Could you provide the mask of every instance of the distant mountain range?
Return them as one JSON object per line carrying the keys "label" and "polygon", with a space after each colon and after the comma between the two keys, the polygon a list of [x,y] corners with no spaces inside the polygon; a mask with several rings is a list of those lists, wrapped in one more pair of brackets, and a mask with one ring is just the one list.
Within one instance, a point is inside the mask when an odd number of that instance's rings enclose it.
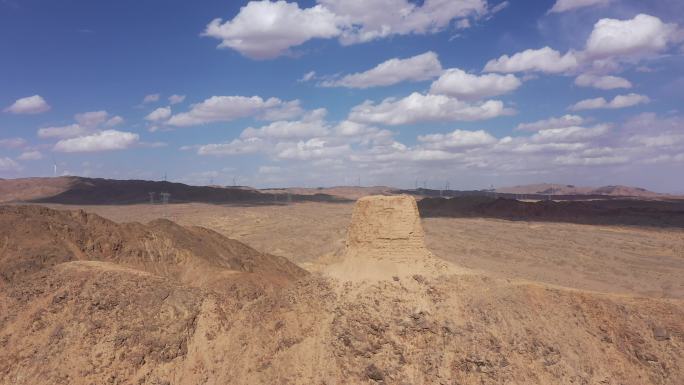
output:
{"label": "distant mountain range", "polygon": [[164,181],[126,180],[74,177],[12,179],[0,180],[0,202],[21,202],[75,204],[126,204],[161,203],[163,193],[168,194],[168,202],[173,203],[197,202],[222,204],[238,203],[261,204],[278,204],[293,201],[340,201],[340,198],[318,193],[304,195],[296,194],[262,192],[256,189],[240,186],[225,187],[217,186],[196,186]]}
{"label": "distant mountain range", "polygon": [[[227,204],[234,203],[267,204],[281,204],[300,201],[333,202],[352,201],[367,195],[382,195],[409,194],[418,197],[440,197],[489,196],[494,191],[488,190],[447,190],[419,189],[403,190],[385,186],[362,187],[352,186],[344,186],[313,188],[256,189],[243,186],[195,186],[163,181],[126,180],[74,177],[7,179],[0,179],[0,203],[21,202],[73,204],[134,204],[149,203],[152,198],[156,204],[160,202],[162,192],[170,194],[170,203],[194,202]],[[543,199],[547,196],[553,196],[561,200],[578,200],[625,197],[651,199],[679,199],[683,197],[652,192],[642,188],[625,186],[582,187],[559,184],[532,184],[528,185],[500,188],[495,190],[499,197],[517,199]]]}
{"label": "distant mountain range", "polygon": [[643,188],[637,187],[618,185],[611,185],[599,187],[586,187],[571,185],[543,183],[541,184],[533,184],[499,188],[495,189],[497,193],[516,194],[560,195],[595,195],[618,196],[641,197],[647,198],[652,197],[663,197],[668,195],[647,190]]}

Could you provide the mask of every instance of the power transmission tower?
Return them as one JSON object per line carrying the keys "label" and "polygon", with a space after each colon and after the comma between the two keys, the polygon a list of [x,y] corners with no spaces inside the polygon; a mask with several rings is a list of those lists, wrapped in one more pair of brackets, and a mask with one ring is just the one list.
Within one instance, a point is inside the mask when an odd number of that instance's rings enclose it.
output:
{"label": "power transmission tower", "polygon": [[169,212],[168,205],[170,198],[171,194],[167,192],[163,192],[161,193],[160,194],[161,200],[161,204],[164,206],[163,213],[164,218],[169,218]]}
{"label": "power transmission tower", "polygon": [[450,196],[449,191],[450,189],[450,185],[448,181],[445,184],[444,190],[440,190],[440,197],[447,196],[447,197]]}
{"label": "power transmission tower", "polygon": [[170,199],[171,194],[167,192],[162,192],[161,194],[160,192],[161,199],[161,203],[164,204],[168,204]]}

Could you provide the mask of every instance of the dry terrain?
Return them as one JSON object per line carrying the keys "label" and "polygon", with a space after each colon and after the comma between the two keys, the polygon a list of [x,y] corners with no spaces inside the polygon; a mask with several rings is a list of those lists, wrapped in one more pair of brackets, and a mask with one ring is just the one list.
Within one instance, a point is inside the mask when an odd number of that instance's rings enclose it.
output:
{"label": "dry terrain", "polygon": [[[684,229],[625,226],[602,226],[547,222],[531,222],[481,218],[425,218],[423,222],[428,248],[441,258],[469,268],[481,270],[506,278],[520,278],[582,289],[684,299]],[[350,222],[353,204],[298,203],[284,206],[238,206],[195,204],[112,206],[78,206],[118,222],[138,221],[143,222],[166,217],[181,224],[203,226],[268,253],[283,256],[307,268],[321,256],[340,253],[344,246],[347,226]],[[67,209],[74,206],[53,205],[52,207]]]}
{"label": "dry terrain", "polygon": [[616,185],[597,187],[588,187],[569,185],[543,183],[541,184],[534,184],[497,188],[496,191],[501,193],[518,194],[538,194],[561,195],[597,195],[620,196],[627,196],[648,198],[663,197],[668,195],[658,193],[641,188],[628,186]]}
{"label": "dry terrain", "polygon": [[[550,230],[571,232],[572,242],[560,236],[526,244],[515,239],[539,224],[511,223],[495,220],[427,219],[427,244],[415,201],[408,196],[362,198],[356,206],[307,203],[273,207],[228,207],[204,205],[97,207],[100,213],[117,219],[151,219],[162,214],[187,222],[229,223],[221,232],[246,228],[242,237],[273,245],[307,233],[308,240],[327,234],[327,241],[312,242],[306,257],[289,248],[291,258],[316,269],[312,275],[279,257],[262,253],[210,230],[179,226],[165,220],[119,224],[82,211],[57,211],[34,206],[3,207],[1,215],[3,287],[0,293],[0,384],[447,384],[549,384],[670,385],[684,382],[684,302],[680,299],[637,296],[643,288],[622,286],[616,260],[599,261],[597,240],[620,243],[612,232],[599,233],[596,226],[566,225]],[[654,230],[624,229],[623,239],[637,238],[617,253],[640,268],[626,282],[648,281],[659,269],[628,252]],[[573,289],[528,280],[520,255],[525,255],[541,267],[532,273],[549,282],[567,272],[578,270]],[[601,281],[551,256],[583,236],[585,244],[575,246],[566,258],[606,269]],[[681,271],[681,244],[674,255],[653,255],[655,266],[665,261]],[[681,243],[681,233],[672,232],[647,246]],[[491,227],[513,230],[511,236],[492,243]],[[491,250],[500,250],[475,269],[469,269],[466,262],[480,263]],[[597,282],[605,283],[607,293],[584,290]],[[495,275],[483,270],[488,262],[499,270]],[[507,241],[518,241],[517,249],[503,247]],[[316,261],[315,254],[328,251],[328,257]]]}
{"label": "dry terrain", "polygon": [[[383,188],[292,189],[279,191],[195,187],[161,182],[78,179],[14,180],[0,185],[5,202],[46,197],[41,204],[0,206],[0,384],[358,384],[505,384],[670,385],[684,383],[684,234],[678,202],[667,200],[646,202],[617,199],[595,203],[526,203],[480,196],[446,201],[431,197],[418,202],[409,195],[364,196],[372,192],[391,193]],[[123,202],[143,202],[150,187],[176,188],[176,195],[211,203],[127,204]],[[92,202],[70,206],[53,202]],[[355,204],[339,197],[360,198]]]}

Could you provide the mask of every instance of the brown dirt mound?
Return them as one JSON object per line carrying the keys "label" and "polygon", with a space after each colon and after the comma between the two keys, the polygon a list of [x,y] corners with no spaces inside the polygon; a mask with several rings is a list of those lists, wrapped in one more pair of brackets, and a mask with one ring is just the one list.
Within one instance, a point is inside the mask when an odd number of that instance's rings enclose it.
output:
{"label": "brown dirt mound", "polygon": [[681,347],[684,342],[684,306],[683,302],[628,298],[502,281],[476,275],[426,277],[421,275],[366,283],[343,283],[313,275],[277,292],[251,300],[180,286],[167,279],[107,263],[76,261],[52,267],[0,293],[0,383],[5,384],[317,384],[555,384],[670,385],[684,382],[684,360]]}
{"label": "brown dirt mound", "polygon": [[167,277],[189,285],[221,287],[227,280],[256,280],[265,285],[284,284],[303,276],[306,272],[283,258],[261,253],[239,242],[225,237],[213,231],[198,227],[183,227],[162,218],[145,225],[138,223],[119,224],[83,211],[59,211],[37,206],[1,206],[0,212],[0,285],[7,284],[45,268],[69,261],[80,260],[108,261]]}
{"label": "brown dirt mound", "polygon": [[77,261],[60,264],[20,280],[5,291],[0,292],[0,384],[169,384],[172,378],[169,374],[186,353],[206,294],[199,290],[177,285],[168,279],[106,262]]}

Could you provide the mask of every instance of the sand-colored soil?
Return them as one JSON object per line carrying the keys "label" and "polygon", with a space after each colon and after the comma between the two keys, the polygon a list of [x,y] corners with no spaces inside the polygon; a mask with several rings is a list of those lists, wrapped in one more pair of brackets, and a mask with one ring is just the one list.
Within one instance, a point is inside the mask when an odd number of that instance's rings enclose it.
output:
{"label": "sand-colored soil", "polygon": [[216,232],[199,227],[183,227],[164,219],[157,219],[146,224],[134,223],[117,223],[84,211],[58,211],[39,206],[0,206],[0,289],[13,286],[17,282],[52,266],[73,261],[105,261],[175,280],[189,286],[222,290],[231,286],[237,281],[247,290],[260,290],[265,287],[286,285],[308,273],[283,257],[265,254],[237,241],[225,237]]}
{"label": "sand-colored soil", "polygon": [[[290,283],[246,297],[213,285],[196,285],[185,276],[166,273],[166,268],[178,266],[177,250],[189,251],[183,263],[190,266],[204,262],[209,251],[219,252],[226,247],[206,248],[208,239],[214,244],[234,242],[197,229],[186,229],[162,221],[141,228],[156,246],[150,252],[138,249],[140,238],[127,231],[140,225],[116,224],[79,212],[57,213],[38,208],[5,208],[4,255],[21,259],[28,244],[13,240],[34,228],[33,237],[57,248],[47,248],[24,260],[39,263],[46,250],[65,255],[64,245],[82,253],[82,259],[47,265],[36,271],[19,271],[0,293],[0,384],[341,384],[459,384],[463,385],[538,384],[672,385],[684,383],[684,301],[676,299],[660,299],[571,289],[520,279],[505,279],[441,260],[445,270],[426,269],[423,262],[437,260],[426,247],[413,197],[366,199],[356,207],[343,249],[336,256],[367,276],[337,274],[336,262],[318,262],[330,268],[289,281],[294,270],[271,256],[261,254],[252,270],[231,262],[256,251],[246,249],[226,259],[218,257],[233,274],[261,276],[281,274]],[[413,274],[386,275],[387,271],[377,270],[378,262],[410,266]],[[219,265],[202,273],[209,277],[223,274]],[[157,254],[160,245],[170,245],[174,252]],[[116,241],[122,234],[131,236],[119,246]],[[32,222],[46,225],[22,228],[22,223]],[[11,222],[12,215],[24,221]],[[273,266],[264,271],[257,266]]]}
{"label": "sand-colored soil", "polygon": [[[581,289],[671,298],[684,298],[684,230],[615,226],[603,226],[545,222],[541,223],[475,218],[428,218],[422,220],[428,248],[439,257],[469,268],[482,270],[506,278],[519,278]],[[112,206],[81,206],[90,212],[94,212],[116,221],[148,221],[161,217],[167,217],[182,224],[204,226],[265,252],[286,257],[306,267],[320,256],[338,254],[344,250],[347,227],[351,220],[353,204],[299,203],[285,206],[225,206],[200,204]],[[53,207],[70,208],[74,206],[53,205]]]}

